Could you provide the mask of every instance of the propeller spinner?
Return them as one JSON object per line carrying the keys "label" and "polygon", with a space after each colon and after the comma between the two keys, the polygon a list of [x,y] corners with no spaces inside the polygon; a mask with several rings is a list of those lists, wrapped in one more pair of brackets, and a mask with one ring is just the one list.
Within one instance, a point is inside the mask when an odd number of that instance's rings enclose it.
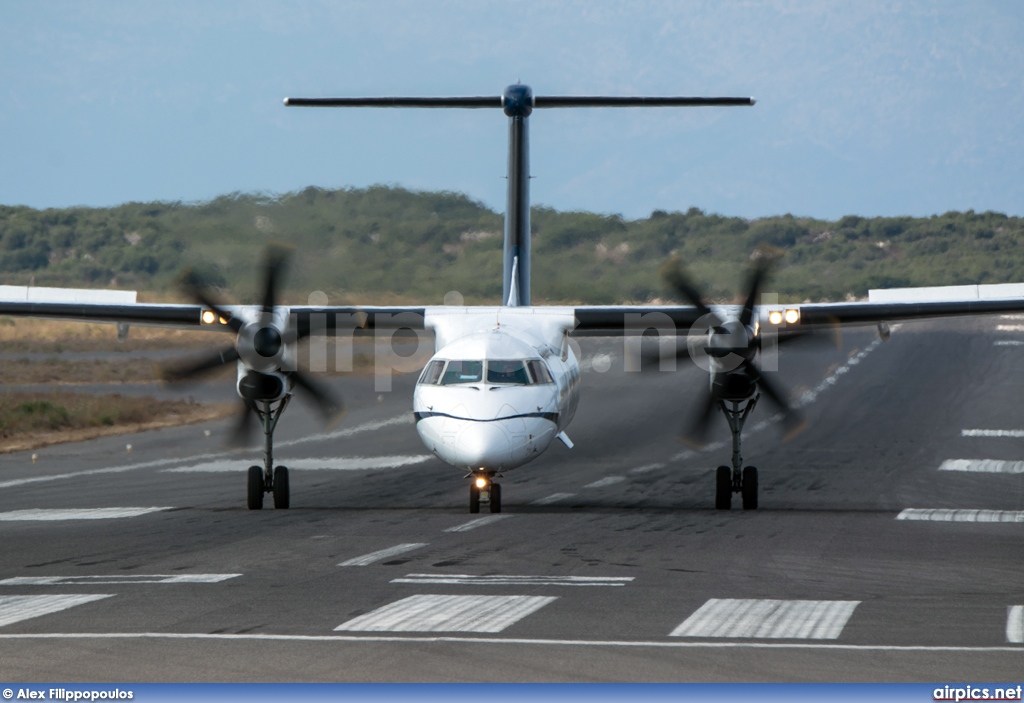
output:
{"label": "propeller spinner", "polygon": [[240,364],[237,389],[244,406],[241,416],[230,437],[233,444],[247,444],[259,409],[257,404],[277,402],[289,395],[293,387],[298,387],[313,404],[325,421],[335,420],[343,411],[343,402],[306,374],[297,370],[293,357],[295,344],[310,333],[308,328],[300,332],[290,323],[287,309],[276,304],[284,270],[291,253],[289,248],[275,244],[267,249],[263,265],[264,285],[259,308],[245,309],[234,315],[211,296],[207,288],[192,275],[183,276],[182,288],[187,295],[225,320],[224,329],[236,333],[235,342],[207,356],[163,368],[164,381],[172,383],[184,382],[214,371],[225,364],[235,362]]}

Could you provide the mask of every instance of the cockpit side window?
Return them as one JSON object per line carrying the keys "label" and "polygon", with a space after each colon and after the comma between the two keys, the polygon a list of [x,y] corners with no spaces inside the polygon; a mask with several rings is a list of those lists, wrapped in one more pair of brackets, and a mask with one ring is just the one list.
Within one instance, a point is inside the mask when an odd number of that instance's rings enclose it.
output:
{"label": "cockpit side window", "polygon": [[523,360],[488,360],[487,367],[487,382],[499,384],[529,385],[530,381]]}
{"label": "cockpit side window", "polygon": [[440,378],[445,362],[442,360],[433,360],[425,367],[418,381],[419,384],[436,385]]}
{"label": "cockpit side window", "polygon": [[553,379],[544,363],[538,359],[526,361],[535,384],[549,384],[554,383]]}
{"label": "cockpit side window", "polygon": [[441,379],[441,385],[450,385],[476,382],[480,382],[482,378],[483,366],[483,362],[479,360],[452,360],[448,362],[446,370]]}

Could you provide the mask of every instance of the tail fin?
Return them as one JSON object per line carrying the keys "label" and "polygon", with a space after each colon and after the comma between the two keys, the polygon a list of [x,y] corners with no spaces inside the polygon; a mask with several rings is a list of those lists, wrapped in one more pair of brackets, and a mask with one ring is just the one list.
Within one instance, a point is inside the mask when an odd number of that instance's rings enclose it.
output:
{"label": "tail fin", "polygon": [[756,104],[752,98],[721,97],[623,96],[534,96],[530,87],[519,83],[507,87],[501,96],[454,97],[381,97],[359,98],[285,98],[285,106],[326,107],[480,108],[501,108],[509,118],[508,196],[505,217],[505,233],[503,263],[503,286],[502,299],[506,305],[530,306],[530,247],[529,156],[527,120],[533,109],[583,107],[683,107],[706,106],[750,106]]}

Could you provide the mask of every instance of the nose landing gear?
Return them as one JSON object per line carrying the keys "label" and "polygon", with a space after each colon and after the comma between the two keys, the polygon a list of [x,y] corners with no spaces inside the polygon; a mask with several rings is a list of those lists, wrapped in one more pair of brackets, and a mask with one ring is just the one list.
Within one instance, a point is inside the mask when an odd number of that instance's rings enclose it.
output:
{"label": "nose landing gear", "polygon": [[501,486],[493,482],[493,478],[498,475],[494,472],[479,471],[471,473],[466,477],[472,479],[470,486],[470,513],[479,513],[481,503],[488,504],[492,513],[501,513]]}
{"label": "nose landing gear", "polygon": [[247,506],[251,510],[260,510],[263,506],[264,493],[273,493],[275,509],[288,509],[290,504],[289,476],[287,467],[281,466],[273,467],[273,431],[291,396],[287,395],[279,403],[276,408],[272,407],[272,403],[264,401],[250,402],[250,406],[260,419],[264,432],[264,466],[250,466],[248,474]]}
{"label": "nose landing gear", "polygon": [[731,509],[732,493],[737,492],[742,495],[742,505],[744,510],[756,510],[758,506],[758,479],[757,468],[750,466],[742,467],[741,444],[741,434],[745,422],[760,396],[756,395],[746,402],[719,400],[720,406],[727,419],[732,435],[732,467],[719,466],[716,475],[716,492],[715,507],[719,510]]}

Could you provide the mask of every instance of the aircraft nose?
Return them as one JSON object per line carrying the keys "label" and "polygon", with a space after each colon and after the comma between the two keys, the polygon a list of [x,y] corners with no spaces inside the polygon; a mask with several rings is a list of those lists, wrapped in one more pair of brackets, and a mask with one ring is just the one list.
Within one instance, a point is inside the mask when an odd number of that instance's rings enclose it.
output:
{"label": "aircraft nose", "polygon": [[460,463],[474,469],[482,468],[498,470],[510,462],[511,448],[509,436],[499,422],[468,422],[458,436],[457,445]]}

